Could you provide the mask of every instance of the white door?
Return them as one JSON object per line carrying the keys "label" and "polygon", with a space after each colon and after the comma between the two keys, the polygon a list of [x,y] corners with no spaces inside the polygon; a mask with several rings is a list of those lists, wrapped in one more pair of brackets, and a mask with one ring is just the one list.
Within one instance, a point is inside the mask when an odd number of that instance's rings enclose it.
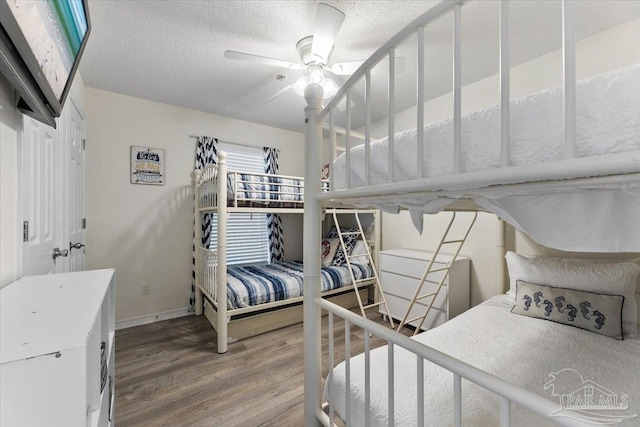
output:
{"label": "white door", "polygon": [[56,261],[53,256],[58,221],[57,208],[56,204],[58,200],[58,132],[54,129],[23,115],[23,134],[21,150],[22,164],[23,233],[23,276],[30,275],[46,274],[60,271],[60,267],[56,268]]}
{"label": "white door", "polygon": [[85,240],[84,235],[84,156],[85,124],[84,119],[72,99],[66,104],[67,114],[67,123],[66,142],[68,157],[67,177],[63,200],[65,200],[67,214],[65,214],[66,230],[68,234],[69,255],[68,260],[68,271],[84,271]]}

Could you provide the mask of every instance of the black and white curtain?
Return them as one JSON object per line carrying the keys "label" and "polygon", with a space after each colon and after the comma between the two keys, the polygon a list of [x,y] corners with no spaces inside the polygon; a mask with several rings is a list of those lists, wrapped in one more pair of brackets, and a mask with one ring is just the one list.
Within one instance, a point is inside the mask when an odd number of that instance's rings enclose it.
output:
{"label": "black and white curtain", "polygon": [[[279,214],[268,213],[267,216],[267,223],[269,236],[270,252],[270,261],[273,262],[284,261],[284,248],[282,222]],[[278,174],[278,150],[270,147],[263,147],[264,158],[265,162],[265,173],[272,174]],[[277,185],[273,185],[272,191],[278,191]]]}
{"label": "black and white curtain", "polygon": [[[208,166],[217,164],[218,158],[218,139],[205,136],[200,136],[197,141],[195,157],[195,168],[202,170]],[[209,249],[211,234],[211,214],[207,213],[202,217],[202,246]],[[192,279],[189,306],[189,311],[195,311],[195,249],[195,242],[193,246],[192,269]],[[194,240],[195,238],[195,223],[194,225]]]}

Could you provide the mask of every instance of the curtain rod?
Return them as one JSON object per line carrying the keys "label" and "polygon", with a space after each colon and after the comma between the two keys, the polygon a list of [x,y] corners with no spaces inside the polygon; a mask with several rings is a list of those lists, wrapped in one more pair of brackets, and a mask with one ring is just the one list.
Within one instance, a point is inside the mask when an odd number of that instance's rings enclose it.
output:
{"label": "curtain rod", "polygon": [[[252,145],[244,143],[230,142],[221,140],[217,140],[223,143],[235,145],[252,148],[262,148],[264,147]],[[194,138],[196,139],[200,137],[200,135],[191,134],[190,136],[189,134],[189,138]],[[269,148],[275,148],[279,153],[281,150],[280,148],[272,147]]]}

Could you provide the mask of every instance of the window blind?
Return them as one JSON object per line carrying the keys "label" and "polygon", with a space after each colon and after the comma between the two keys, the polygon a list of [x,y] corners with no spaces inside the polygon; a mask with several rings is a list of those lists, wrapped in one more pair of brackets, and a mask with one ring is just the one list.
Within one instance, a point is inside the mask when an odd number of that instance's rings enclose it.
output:
{"label": "window blind", "polygon": [[[258,263],[268,263],[270,258],[268,229],[267,222],[267,215],[263,213],[233,213],[228,216],[227,229],[227,265]],[[265,169],[263,151],[259,148],[237,147],[227,144],[221,144],[221,148],[229,154],[227,158],[228,170],[233,171],[241,171],[263,173]],[[217,214],[213,212],[212,217],[210,249],[216,250],[217,240]]]}

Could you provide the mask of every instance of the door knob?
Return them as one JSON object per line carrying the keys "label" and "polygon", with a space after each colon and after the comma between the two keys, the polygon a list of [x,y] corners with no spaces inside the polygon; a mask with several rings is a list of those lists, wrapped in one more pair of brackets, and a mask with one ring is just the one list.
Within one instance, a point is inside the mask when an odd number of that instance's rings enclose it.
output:
{"label": "door knob", "polygon": [[67,249],[61,250],[58,248],[54,248],[53,251],[53,257],[54,261],[57,257],[67,257],[69,252]]}
{"label": "door knob", "polygon": [[74,244],[74,243],[69,242],[69,250],[74,249],[80,249],[84,247],[85,247],[85,245],[79,242]]}

